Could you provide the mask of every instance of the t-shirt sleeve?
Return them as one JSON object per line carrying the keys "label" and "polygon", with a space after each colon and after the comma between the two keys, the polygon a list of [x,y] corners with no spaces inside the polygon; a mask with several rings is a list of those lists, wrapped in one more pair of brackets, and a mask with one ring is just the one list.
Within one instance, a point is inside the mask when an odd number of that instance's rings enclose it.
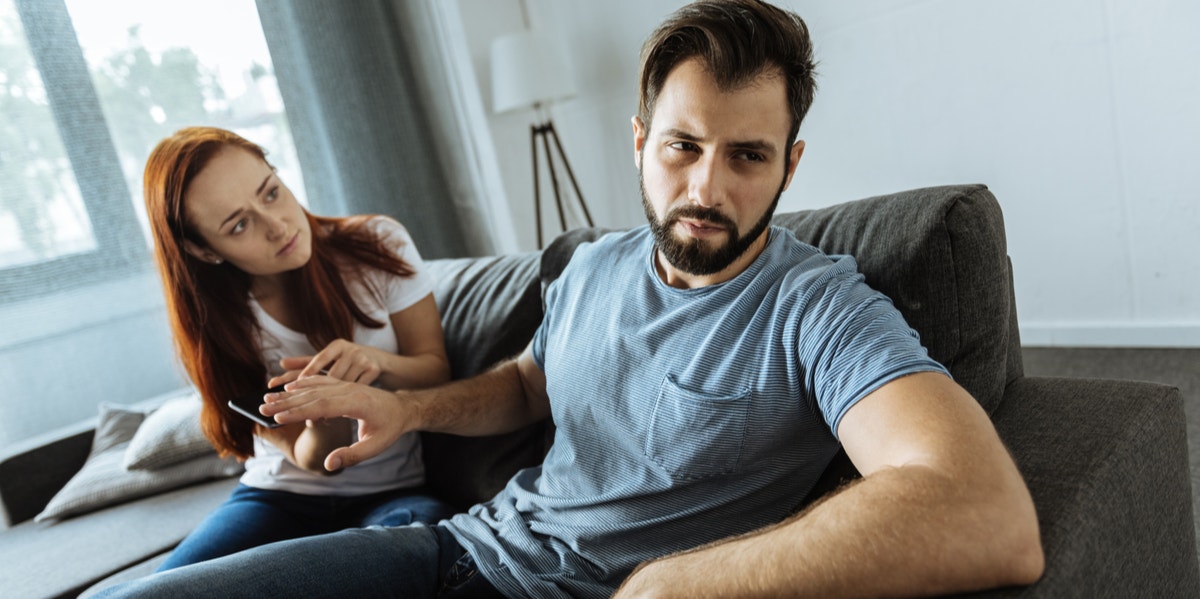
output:
{"label": "t-shirt sleeve", "polygon": [[408,277],[388,276],[386,287],[386,307],[389,314],[399,312],[415,304],[433,291],[435,282],[432,275],[427,269],[413,240],[403,225],[391,218],[382,217],[375,219],[371,223],[382,238],[386,246],[394,249],[396,253],[412,270],[414,274]]}
{"label": "t-shirt sleeve", "polygon": [[799,358],[806,371],[806,386],[835,438],[842,417],[861,399],[891,381],[909,374],[932,371],[950,374],[943,366],[931,358],[920,342],[918,333],[910,327],[888,297],[865,284],[852,258],[842,256],[824,276],[826,280],[806,303],[802,314],[797,343]]}
{"label": "t-shirt sleeve", "polygon": [[556,321],[556,310],[562,297],[567,291],[567,286],[573,284],[579,285],[578,277],[587,275],[578,274],[590,272],[585,264],[596,246],[593,242],[583,242],[576,248],[570,260],[559,277],[552,282],[546,289],[543,296],[543,319],[534,335],[530,346],[532,358],[540,370],[545,371],[545,352],[548,341],[548,337],[552,332]]}

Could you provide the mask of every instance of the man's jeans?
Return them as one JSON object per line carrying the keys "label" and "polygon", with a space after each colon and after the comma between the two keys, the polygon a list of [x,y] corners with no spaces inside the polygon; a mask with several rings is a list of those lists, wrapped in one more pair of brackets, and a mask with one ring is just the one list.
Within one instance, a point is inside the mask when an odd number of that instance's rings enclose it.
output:
{"label": "man's jeans", "polygon": [[173,599],[222,597],[271,598],[399,597],[456,599],[501,596],[479,572],[474,561],[444,527],[415,524],[410,526],[362,528],[270,544],[218,559],[171,570],[103,590],[95,597],[163,597]]}

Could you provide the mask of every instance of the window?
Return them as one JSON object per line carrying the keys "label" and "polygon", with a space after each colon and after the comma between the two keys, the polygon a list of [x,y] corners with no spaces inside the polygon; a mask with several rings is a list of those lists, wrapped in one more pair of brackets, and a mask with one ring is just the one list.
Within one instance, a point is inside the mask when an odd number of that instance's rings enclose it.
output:
{"label": "window", "polygon": [[0,138],[0,241],[0,302],[23,299],[149,270],[149,239],[141,194],[141,172],[153,144],[181,127],[202,124],[228,128],[266,147],[281,176],[303,202],[303,182],[253,0],[226,0],[198,3],[128,0],[118,3],[83,0],[0,0]]}

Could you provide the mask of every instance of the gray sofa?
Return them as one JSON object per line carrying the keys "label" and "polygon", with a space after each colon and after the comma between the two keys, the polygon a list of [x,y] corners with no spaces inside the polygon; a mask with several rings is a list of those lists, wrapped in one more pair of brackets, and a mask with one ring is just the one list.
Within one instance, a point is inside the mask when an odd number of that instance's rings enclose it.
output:
{"label": "gray sofa", "polygon": [[[1200,597],[1184,414],[1179,390],[1157,384],[1086,379],[1039,378],[1023,376],[1010,266],[999,204],[984,186],[951,186],[914,190],[815,210],[777,215],[775,221],[828,252],[855,255],[869,283],[892,298],[929,349],[980,402],[991,415],[1029,485],[1037,508],[1047,560],[1045,576],[1031,587],[991,590],[972,597]],[[80,465],[88,450],[90,432],[86,423],[22,446],[0,457],[0,498],[14,527],[0,534],[0,558],[7,587],[29,597],[72,596],[108,576],[120,579],[147,572],[187,530],[228,492],[233,479],[206,483],[48,525],[26,522]],[[560,236],[543,252],[497,257],[431,261],[454,376],[467,377],[523,350],[540,320],[543,287],[558,275],[579,243],[599,237],[601,229],[579,229]],[[424,439],[430,486],[462,509],[495,493],[516,469],[538,463],[554,437],[552,423],[544,422],[502,436],[479,438],[426,434]],[[810,498],[796,498],[801,505],[855,474],[847,459],[840,455]]]}

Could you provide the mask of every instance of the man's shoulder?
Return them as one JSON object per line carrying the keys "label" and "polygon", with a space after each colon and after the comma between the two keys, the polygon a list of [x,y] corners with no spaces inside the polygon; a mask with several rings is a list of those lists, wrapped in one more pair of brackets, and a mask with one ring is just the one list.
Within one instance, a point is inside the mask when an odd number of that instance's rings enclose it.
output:
{"label": "man's shoulder", "polygon": [[772,242],[768,245],[767,268],[771,273],[782,278],[800,279],[808,279],[830,275],[854,275],[858,273],[858,265],[854,257],[846,254],[830,254],[815,246],[797,238],[791,230],[773,225]]}
{"label": "man's shoulder", "polygon": [[609,232],[592,241],[583,242],[576,249],[568,265],[599,259],[609,260],[620,257],[638,255],[639,249],[651,240],[648,226],[641,226],[632,229]]}

